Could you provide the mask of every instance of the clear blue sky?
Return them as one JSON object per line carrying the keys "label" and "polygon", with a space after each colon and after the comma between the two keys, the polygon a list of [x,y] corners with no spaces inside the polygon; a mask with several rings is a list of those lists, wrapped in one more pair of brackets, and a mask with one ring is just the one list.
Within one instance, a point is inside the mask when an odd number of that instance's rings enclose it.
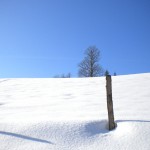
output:
{"label": "clear blue sky", "polygon": [[129,74],[150,72],[150,0],[0,0],[0,78],[19,77],[52,77],[58,74],[66,73],[70,72],[73,77],[77,77],[78,68],[77,66],[84,56],[84,50],[90,46],[94,45],[101,50],[101,59],[100,63],[104,69],[108,69],[112,75],[115,71],[118,75],[125,74]]}

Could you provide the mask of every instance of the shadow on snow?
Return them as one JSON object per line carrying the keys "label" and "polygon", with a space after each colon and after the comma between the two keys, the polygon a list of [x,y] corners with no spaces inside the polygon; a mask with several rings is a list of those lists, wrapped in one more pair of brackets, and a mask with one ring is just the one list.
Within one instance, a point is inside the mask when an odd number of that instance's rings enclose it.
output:
{"label": "shadow on snow", "polygon": [[116,120],[117,123],[122,122],[143,122],[148,123],[149,122],[150,124],[150,121],[146,120]]}
{"label": "shadow on snow", "polygon": [[[108,129],[108,121],[106,120],[100,120],[102,121],[98,121],[88,122],[84,127],[84,133],[88,135],[89,136],[94,136],[100,134],[108,135],[106,134],[110,132]],[[139,122],[139,123],[141,122],[146,123],[150,123],[150,121],[146,120],[115,120],[116,123],[127,122]],[[113,131],[116,129],[112,130]],[[116,128],[117,130],[117,127]]]}
{"label": "shadow on snow", "polygon": [[88,136],[93,136],[99,134],[104,134],[109,132],[108,129],[108,121],[106,120],[103,120],[99,121],[95,121],[87,123],[84,128],[84,132],[88,134]]}
{"label": "shadow on snow", "polygon": [[18,138],[20,138],[33,141],[38,142],[50,144],[54,144],[53,143],[46,140],[44,140],[40,139],[27,136],[19,134],[8,132],[0,131],[0,134],[11,136]]}

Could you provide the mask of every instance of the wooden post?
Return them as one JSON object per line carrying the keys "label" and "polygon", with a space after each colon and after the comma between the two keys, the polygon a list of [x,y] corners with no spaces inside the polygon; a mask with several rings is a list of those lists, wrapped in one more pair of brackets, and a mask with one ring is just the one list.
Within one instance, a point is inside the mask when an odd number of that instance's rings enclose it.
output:
{"label": "wooden post", "polygon": [[111,130],[115,128],[116,126],[115,122],[114,121],[114,115],[113,108],[112,93],[112,88],[111,77],[112,76],[108,75],[106,77],[106,85],[107,99],[107,104],[108,114],[109,126],[109,130]]}

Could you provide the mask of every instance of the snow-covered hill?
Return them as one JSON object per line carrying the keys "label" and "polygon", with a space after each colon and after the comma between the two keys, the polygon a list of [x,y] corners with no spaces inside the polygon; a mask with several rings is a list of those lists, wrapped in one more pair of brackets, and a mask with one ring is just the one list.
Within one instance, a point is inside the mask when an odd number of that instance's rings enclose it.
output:
{"label": "snow-covered hill", "polygon": [[117,128],[112,131],[108,131],[107,126],[107,113],[105,81],[105,77],[95,78],[91,78],[49,79],[39,79],[35,78],[29,79],[0,79],[0,150],[150,150],[150,73],[145,74],[118,76],[112,77],[113,87],[113,98],[115,119],[117,123]]}

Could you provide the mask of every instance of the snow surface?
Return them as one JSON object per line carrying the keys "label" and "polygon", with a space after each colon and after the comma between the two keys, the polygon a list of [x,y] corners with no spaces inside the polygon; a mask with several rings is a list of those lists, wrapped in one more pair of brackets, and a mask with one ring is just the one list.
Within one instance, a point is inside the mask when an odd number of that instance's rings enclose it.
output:
{"label": "snow surface", "polygon": [[0,150],[150,150],[150,73],[145,74],[118,76],[112,77],[113,89],[113,98],[115,119],[117,123],[117,128],[112,131],[108,131],[106,98],[105,77],[89,78],[51,79],[47,78],[39,79],[35,78],[29,79],[0,79]]}

